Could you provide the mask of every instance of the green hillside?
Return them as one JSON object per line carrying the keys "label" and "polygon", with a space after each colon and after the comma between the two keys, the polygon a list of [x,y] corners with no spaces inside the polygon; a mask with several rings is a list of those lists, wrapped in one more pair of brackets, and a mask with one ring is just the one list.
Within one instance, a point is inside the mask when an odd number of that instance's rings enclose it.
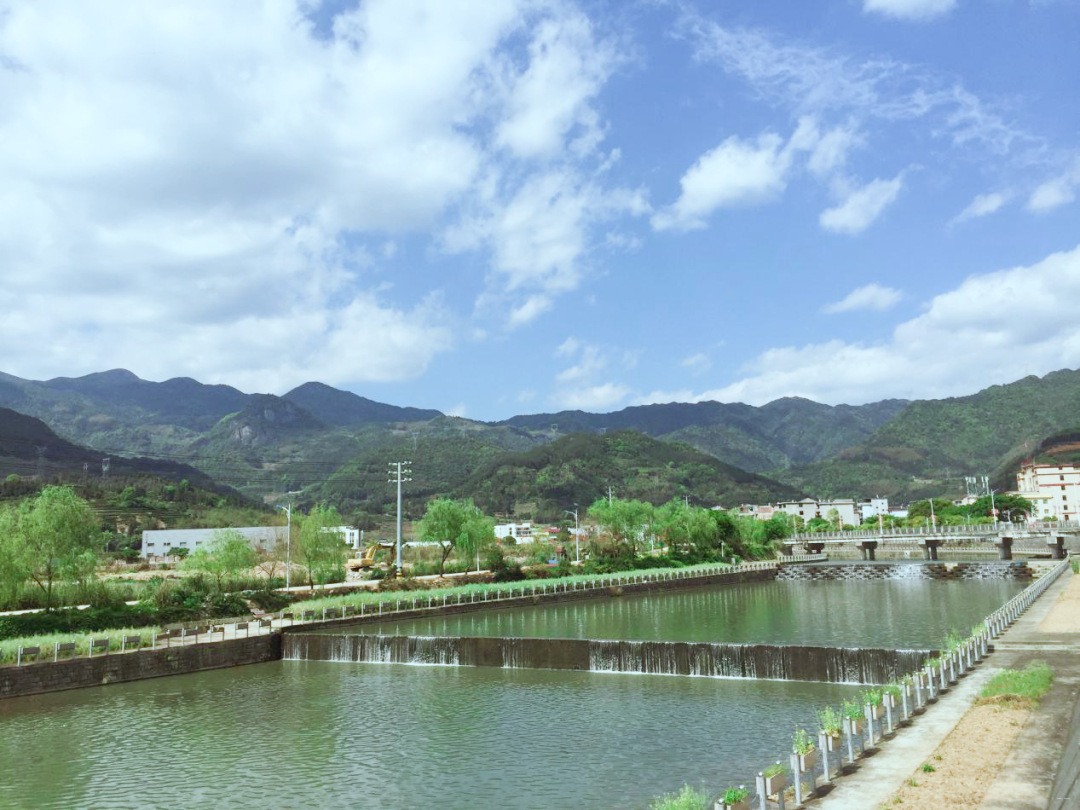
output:
{"label": "green hillside", "polygon": [[1044,438],[1080,424],[1080,371],[1062,370],[1040,378],[1032,376],[1007,385],[993,386],[971,396],[913,402],[859,445],[842,451],[832,458],[778,473],[785,480],[822,496],[844,495],[862,497],[876,493],[900,498],[913,497],[932,490],[941,493],[962,493],[964,475],[987,474],[1006,486],[1015,486],[1011,477],[1020,458],[1034,452]]}
{"label": "green hillside", "polygon": [[642,499],[658,505],[676,497],[689,496],[696,504],[733,506],[745,502],[761,502],[798,497],[798,490],[724,463],[685,445],[659,441],[636,431],[621,431],[603,435],[575,434],[531,450],[498,458],[479,468],[458,487],[459,495],[471,497],[487,512],[511,513],[541,519],[556,519],[575,504],[587,505],[606,494],[609,486],[619,497]]}

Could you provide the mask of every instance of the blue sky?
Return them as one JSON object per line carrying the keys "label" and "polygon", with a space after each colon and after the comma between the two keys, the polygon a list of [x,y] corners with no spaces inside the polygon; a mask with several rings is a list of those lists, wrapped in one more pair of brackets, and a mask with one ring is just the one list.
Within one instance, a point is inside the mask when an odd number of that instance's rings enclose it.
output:
{"label": "blue sky", "polygon": [[759,404],[791,394],[831,403],[955,395],[1080,363],[1080,3],[1076,0],[822,0],[818,2],[562,2],[555,0],[325,3],[264,0],[260,3],[0,3],[0,258],[0,370],[30,378],[72,376],[121,366],[154,381],[180,376],[278,394],[312,378],[383,401],[429,407],[480,419],[567,408],[611,410],[633,404],[711,399]]}

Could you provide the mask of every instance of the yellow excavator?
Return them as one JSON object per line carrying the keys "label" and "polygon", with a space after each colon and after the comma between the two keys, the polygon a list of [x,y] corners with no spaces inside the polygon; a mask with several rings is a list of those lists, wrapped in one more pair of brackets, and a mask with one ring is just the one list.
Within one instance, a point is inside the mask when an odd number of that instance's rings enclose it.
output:
{"label": "yellow excavator", "polygon": [[397,546],[392,542],[377,542],[370,545],[363,551],[362,556],[351,558],[346,562],[346,567],[350,570],[360,570],[371,568],[375,563],[375,556],[379,549],[393,549]]}

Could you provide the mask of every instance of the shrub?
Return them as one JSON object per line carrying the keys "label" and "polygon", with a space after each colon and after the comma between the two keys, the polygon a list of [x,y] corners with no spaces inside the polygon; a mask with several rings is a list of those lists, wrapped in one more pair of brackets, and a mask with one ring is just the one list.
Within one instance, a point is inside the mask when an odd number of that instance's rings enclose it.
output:
{"label": "shrub", "polygon": [[1054,673],[1045,661],[1035,660],[1030,662],[1021,670],[1003,670],[997,673],[983,689],[980,696],[978,703],[1001,703],[1024,708],[1036,706],[1041,697],[1049,690],[1054,678]]}
{"label": "shrub", "polygon": [[486,562],[486,566],[492,573],[495,582],[511,582],[525,579],[525,575],[522,571],[520,564],[513,560],[508,560],[500,548],[492,548],[489,552]]}
{"label": "shrub", "polygon": [[654,800],[650,806],[650,810],[701,810],[706,807],[709,798],[707,794],[688,785],[684,785],[680,791],[662,796]]}

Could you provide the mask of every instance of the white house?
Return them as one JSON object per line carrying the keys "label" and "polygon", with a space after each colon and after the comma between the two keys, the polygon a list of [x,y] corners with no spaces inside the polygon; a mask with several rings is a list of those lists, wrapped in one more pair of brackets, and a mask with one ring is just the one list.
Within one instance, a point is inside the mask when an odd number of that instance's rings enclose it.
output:
{"label": "white house", "polygon": [[501,540],[507,537],[511,537],[518,543],[533,541],[533,527],[531,522],[498,524],[494,528],[495,537]]}
{"label": "white house", "polygon": [[[212,540],[214,535],[219,529],[173,529],[169,530],[144,530],[140,557],[166,556],[173,547],[187,549],[189,553]],[[285,542],[287,529],[285,526],[271,526],[267,527],[230,527],[230,531],[239,532],[258,550],[270,550],[279,540]]]}
{"label": "white house", "polygon": [[1041,464],[1026,461],[1017,474],[1017,494],[1031,500],[1040,519],[1055,517],[1059,520],[1080,520],[1080,468],[1075,465]]}

